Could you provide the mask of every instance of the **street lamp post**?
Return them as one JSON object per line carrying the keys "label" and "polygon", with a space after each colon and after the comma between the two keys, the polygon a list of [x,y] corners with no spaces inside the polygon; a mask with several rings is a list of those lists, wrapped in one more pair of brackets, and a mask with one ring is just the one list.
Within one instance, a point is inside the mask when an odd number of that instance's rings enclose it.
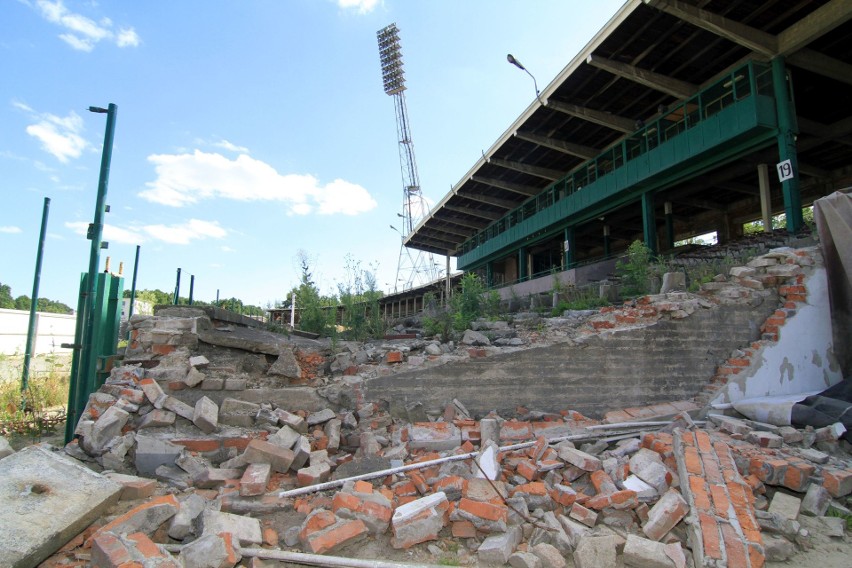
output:
{"label": "street lamp post", "polygon": [[522,70],[528,74],[533,80],[537,99],[542,106],[546,106],[544,102],[542,101],[536,79],[532,73],[527,69],[511,54],[507,54],[507,61],[511,64]]}

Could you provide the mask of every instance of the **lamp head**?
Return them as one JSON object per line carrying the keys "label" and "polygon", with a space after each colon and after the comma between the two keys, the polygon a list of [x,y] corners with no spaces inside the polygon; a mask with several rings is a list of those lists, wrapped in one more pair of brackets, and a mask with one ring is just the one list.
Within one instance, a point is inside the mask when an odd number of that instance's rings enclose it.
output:
{"label": "lamp head", "polygon": [[507,61],[511,64],[517,67],[522,70],[526,71],[525,67],[511,54],[507,54]]}
{"label": "lamp head", "polygon": [[109,113],[108,109],[107,109],[100,107],[91,106],[87,108],[90,112],[99,113]]}

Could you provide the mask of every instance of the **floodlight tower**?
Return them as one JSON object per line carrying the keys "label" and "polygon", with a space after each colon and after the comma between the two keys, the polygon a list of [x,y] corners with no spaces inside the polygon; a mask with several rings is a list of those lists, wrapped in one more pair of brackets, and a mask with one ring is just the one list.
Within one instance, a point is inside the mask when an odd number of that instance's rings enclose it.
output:
{"label": "floodlight tower", "polygon": [[429,207],[421,193],[405,98],[405,81],[400,41],[396,24],[391,24],[377,32],[377,36],[384,88],[386,94],[393,97],[395,106],[401,174],[403,185],[403,199],[401,216],[403,228],[401,232],[391,224],[391,228],[400,234],[401,241],[394,292],[398,292],[401,283],[403,290],[426,284],[437,279],[439,275],[432,253],[406,248],[403,240],[429,212]]}

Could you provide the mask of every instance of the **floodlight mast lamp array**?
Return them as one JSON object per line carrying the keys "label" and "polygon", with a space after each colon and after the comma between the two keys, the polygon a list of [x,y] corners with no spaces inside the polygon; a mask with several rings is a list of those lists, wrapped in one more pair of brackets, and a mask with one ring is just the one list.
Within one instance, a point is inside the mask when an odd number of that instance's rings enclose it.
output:
{"label": "floodlight mast lamp array", "polygon": [[[402,219],[401,244],[397,270],[396,283],[403,281],[403,289],[409,289],[417,285],[425,284],[437,278],[432,254],[409,249],[404,246],[404,234],[410,234],[414,228],[428,213],[428,207],[422,196],[417,169],[405,98],[406,87],[399,33],[396,24],[390,24],[376,33],[378,43],[384,91],[394,99],[396,117],[401,174],[403,185],[403,206]],[[394,291],[398,291],[399,285],[395,283]]]}

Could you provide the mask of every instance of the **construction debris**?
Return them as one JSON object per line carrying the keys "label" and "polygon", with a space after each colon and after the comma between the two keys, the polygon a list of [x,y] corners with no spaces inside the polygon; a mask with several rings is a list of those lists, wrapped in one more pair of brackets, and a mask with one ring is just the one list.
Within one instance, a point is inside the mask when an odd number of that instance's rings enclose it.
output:
{"label": "construction debris", "polygon": [[[518,408],[514,416],[470,413],[471,404],[448,395],[443,413],[429,414],[412,402],[403,411],[410,421],[391,415],[387,404],[359,396],[357,378],[346,372],[372,361],[375,373],[392,372],[416,351],[446,353],[455,347],[417,339],[348,349],[327,355],[325,367],[294,348],[265,339],[260,347],[242,346],[254,358],[219,360],[211,347],[199,354],[200,344],[235,346],[241,338],[222,339],[206,317],[184,309],[182,317],[134,316],[125,364],[114,368],[103,387],[92,395],[76,429],[77,438],[63,448],[35,447],[0,457],[0,489],[7,513],[0,515],[0,554],[14,566],[33,566],[53,554],[50,565],[226,567],[271,565],[267,560],[322,566],[401,566],[402,559],[429,564],[604,567],[627,566],[753,568],[809,550],[817,538],[845,542],[845,520],[825,515],[850,516],[848,496],[852,493],[852,460],[841,423],[817,429],[772,426],[716,411],[708,415],[690,400],[613,410],[600,421],[571,410],[547,412]],[[293,399],[247,397],[254,381],[294,381],[317,381],[307,388],[322,392],[322,398],[293,385]],[[60,527],[35,530],[32,545],[17,536],[37,501],[39,523],[51,498]],[[276,353],[286,359],[287,373],[266,373]],[[297,372],[293,367],[312,360],[310,372]],[[50,471],[59,472],[56,480],[38,481]],[[23,473],[17,463],[37,458]],[[477,336],[468,333],[470,345],[484,344]],[[79,509],[69,521],[58,518]]]}

